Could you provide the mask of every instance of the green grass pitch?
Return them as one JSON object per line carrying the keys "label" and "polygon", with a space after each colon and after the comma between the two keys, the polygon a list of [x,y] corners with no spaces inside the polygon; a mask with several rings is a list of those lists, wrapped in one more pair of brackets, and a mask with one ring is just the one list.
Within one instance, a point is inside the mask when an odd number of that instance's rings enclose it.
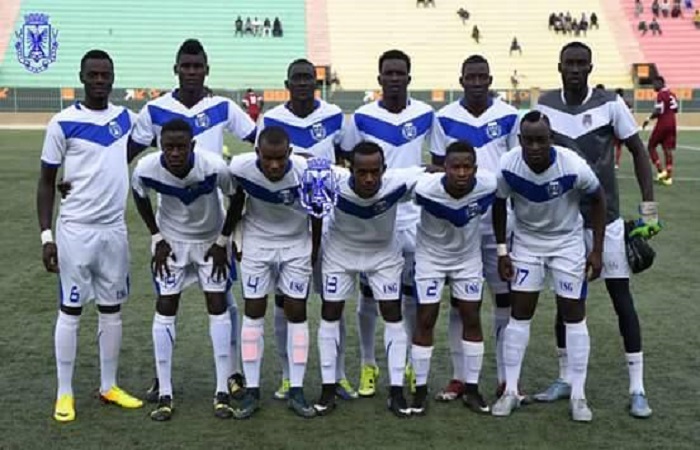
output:
{"label": "green grass pitch", "polygon": [[[431,403],[428,417],[397,420],[386,411],[383,388],[376,398],[341,403],[335,415],[303,421],[270,397],[280,378],[270,320],[267,325],[266,350],[263,366],[263,409],[251,421],[221,421],[213,417],[214,369],[203,297],[196,288],[189,288],[181,302],[173,369],[176,413],[171,423],[154,423],[146,417],[149,409],[125,410],[101,405],[94,396],[99,383],[95,308],[87,307],[83,315],[74,383],[78,421],[60,425],[51,419],[56,386],[52,336],[57,304],[57,282],[42,266],[35,206],[35,195],[43,133],[39,131],[1,131],[0,136],[0,179],[8,183],[0,207],[2,222],[0,242],[0,449],[59,448],[207,448],[266,449],[298,448],[431,449],[477,448],[666,449],[696,448],[700,439],[698,395],[700,387],[697,275],[694,270],[700,242],[698,194],[700,187],[700,132],[683,132],[676,155],[677,174],[673,187],[655,187],[665,230],[652,242],[659,255],[653,269],[633,279],[633,290],[642,325],[647,392],[655,415],[647,422],[627,416],[627,374],[616,317],[600,281],[591,286],[587,317],[593,342],[586,392],[595,415],[592,424],[575,424],[568,419],[566,403],[527,406],[507,419],[476,416],[457,402],[446,404]],[[120,362],[120,385],[128,390],[142,396],[153,374],[151,333],[154,299],[148,266],[149,235],[130,202],[128,216],[132,257],[132,293],[123,313],[124,339]],[[532,393],[542,388],[558,374],[553,335],[553,297],[545,292],[536,315],[522,378],[524,390]],[[321,391],[316,336],[321,301],[314,295],[309,301],[312,341],[306,384],[307,397],[314,400]],[[433,393],[450,377],[445,325],[447,306],[443,304],[430,382]],[[486,300],[483,313],[487,350],[481,385],[490,403],[494,401],[495,373],[490,319],[491,303]],[[624,155],[620,175],[623,212],[633,217],[639,197],[628,153]],[[349,338],[347,362],[349,378],[356,384],[359,370],[354,302],[348,304]],[[380,326],[376,337],[383,385],[387,382]],[[242,145],[226,141],[234,151],[248,151]]]}

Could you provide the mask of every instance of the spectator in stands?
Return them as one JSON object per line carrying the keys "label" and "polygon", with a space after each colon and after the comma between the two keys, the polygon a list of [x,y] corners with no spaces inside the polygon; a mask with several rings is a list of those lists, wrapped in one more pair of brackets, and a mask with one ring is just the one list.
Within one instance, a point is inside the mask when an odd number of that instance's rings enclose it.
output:
{"label": "spectator in stands", "polygon": [[477,44],[479,44],[481,35],[480,36],[480,31],[476,24],[475,26],[474,24],[472,31],[472,35],[471,35]]}
{"label": "spectator in stands", "polygon": [[580,35],[580,31],[579,24],[576,19],[573,19],[571,25],[571,29],[575,36],[579,36]]}
{"label": "spectator in stands", "polygon": [[517,91],[520,82],[520,78],[516,69],[515,71],[514,69],[513,73],[510,78],[511,84],[513,89]]}
{"label": "spectator in stands", "polygon": [[564,22],[566,22],[571,23],[572,19],[572,17],[569,11],[567,11],[566,15],[564,17]]}
{"label": "spectator in stands", "polygon": [[641,0],[635,0],[635,17],[639,17],[643,12],[643,4]]}
{"label": "spectator in stands", "polygon": [[591,31],[594,27],[597,29],[599,29],[598,17],[596,13],[597,12],[592,12],[590,18],[590,27]]}
{"label": "spectator in stands", "polygon": [[262,23],[259,19],[258,17],[255,17],[252,23],[254,31],[254,35],[260,37],[262,36]]}
{"label": "spectator in stands", "polygon": [[605,89],[605,85],[601,83],[600,83],[596,85],[595,88],[596,89],[604,91]]}
{"label": "spectator in stands", "polygon": [[245,22],[244,29],[244,35],[248,35],[248,34],[252,35],[254,34],[253,27],[250,17],[247,17]]}
{"label": "spectator in stands", "polygon": [[693,18],[693,22],[694,24],[697,29],[700,29],[700,10],[696,10]]}
{"label": "spectator in stands", "polygon": [[558,16],[553,12],[549,15],[548,26],[550,30],[554,29],[558,19]]}
{"label": "spectator in stands", "polygon": [[463,25],[465,25],[467,20],[469,20],[470,16],[470,14],[467,10],[463,8],[459,8],[459,9],[457,12],[458,15],[461,19],[463,23]]}
{"label": "spectator in stands", "polygon": [[522,54],[522,50],[520,45],[517,39],[517,37],[514,37],[511,43],[509,54],[511,56],[514,51],[518,51],[521,56]]}
{"label": "spectator in stands", "polygon": [[243,21],[240,15],[236,18],[235,25],[235,29],[234,36],[243,36],[244,32],[243,25]]}
{"label": "spectator in stands", "polygon": [[283,31],[281,22],[278,17],[275,17],[274,21],[273,22],[273,26],[272,33],[273,37],[283,37]]}
{"label": "spectator in stands", "polygon": [[266,17],[263,23],[263,30],[264,36],[269,37],[271,34],[271,28],[272,28],[270,20],[268,17]]}
{"label": "spectator in stands", "polygon": [[662,0],[661,7],[660,5],[661,12],[663,17],[668,18],[669,16],[670,10],[671,8],[669,0]]}
{"label": "spectator in stands", "polygon": [[686,9],[693,11],[692,10],[694,6],[692,0],[685,0],[684,4]]}
{"label": "spectator in stands", "polygon": [[424,8],[425,6],[425,0],[416,0],[416,7],[420,6],[418,5],[423,5]]}
{"label": "spectator in stands", "polygon": [[671,10],[671,17],[674,18],[678,18],[682,16],[682,12],[680,3],[674,3]]}
{"label": "spectator in stands", "polygon": [[649,26],[649,30],[653,31],[652,32],[652,35],[662,35],[662,31],[660,25],[657,20],[655,16],[650,23]]}
{"label": "spectator in stands", "polygon": [[583,13],[581,19],[579,23],[579,29],[583,34],[585,37],[589,27],[589,23],[586,17],[585,13]]}
{"label": "spectator in stands", "polygon": [[660,9],[659,2],[658,0],[653,0],[651,7],[652,13],[654,16],[654,17],[658,18],[660,13]]}
{"label": "spectator in stands", "polygon": [[646,21],[642,20],[638,23],[638,31],[640,31],[642,36],[646,35],[648,28]]}
{"label": "spectator in stands", "polygon": [[433,6],[431,7],[433,7],[437,6],[435,5],[435,1],[433,0],[426,0],[425,3],[427,8],[428,3],[429,4]]}

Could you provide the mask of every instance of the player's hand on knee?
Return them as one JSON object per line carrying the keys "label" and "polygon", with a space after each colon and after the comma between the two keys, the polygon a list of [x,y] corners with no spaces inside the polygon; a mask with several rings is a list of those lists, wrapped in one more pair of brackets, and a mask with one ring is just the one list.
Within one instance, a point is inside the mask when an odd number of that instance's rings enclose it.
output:
{"label": "player's hand on knee", "polygon": [[176,262],[176,258],[169,243],[163,239],[159,241],[155,244],[154,255],[152,259],[152,269],[160,278],[164,278],[165,276],[170,277],[171,274],[167,262],[168,257],[171,257]]}
{"label": "player's hand on knee", "polygon": [[62,199],[65,199],[70,192],[72,188],[72,186],[71,182],[61,179],[57,184],[56,188],[60,194]]}
{"label": "player's hand on knee", "polygon": [[509,256],[505,255],[506,256],[500,256],[498,260],[498,270],[500,276],[503,281],[509,281],[513,279],[514,273],[512,262]]}
{"label": "player's hand on knee", "polygon": [[597,251],[593,251],[588,254],[586,265],[586,273],[588,281],[592,281],[600,277],[602,269],[602,253]]}
{"label": "player's hand on knee", "polygon": [[205,262],[211,258],[213,261],[211,276],[213,280],[220,281],[227,277],[228,263],[228,255],[225,247],[213,243],[206,253],[204,257]]}
{"label": "player's hand on knee", "polygon": [[58,265],[57,248],[56,244],[52,242],[47,242],[49,243],[44,244],[42,250],[42,257],[44,266],[48,272],[54,273],[58,273],[59,271]]}

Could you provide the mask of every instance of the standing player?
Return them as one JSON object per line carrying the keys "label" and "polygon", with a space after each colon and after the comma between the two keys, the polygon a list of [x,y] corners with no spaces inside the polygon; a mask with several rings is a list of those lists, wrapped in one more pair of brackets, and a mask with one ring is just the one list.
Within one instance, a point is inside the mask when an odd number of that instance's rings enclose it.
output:
{"label": "standing player", "polygon": [[[530,334],[530,325],[547,272],[552,276],[557,304],[566,326],[566,336],[570,351],[569,375],[571,382],[570,411],[574,421],[592,421],[592,413],[587,404],[584,391],[590,348],[590,339],[585,318],[586,276],[592,281],[600,275],[605,223],[605,195],[593,171],[583,159],[571,150],[551,145],[551,131],[547,117],[536,110],[522,117],[520,142],[522,146],[502,156],[498,175],[498,193],[493,208],[493,220],[501,278],[511,282],[512,313],[504,334],[506,385],[505,391],[492,408],[493,416],[507,416],[519,406],[518,381]],[[579,203],[583,197],[589,198],[591,223],[593,230],[593,245],[587,258]],[[515,219],[511,251],[506,246],[507,199],[512,199]]]}
{"label": "standing player", "polygon": [[[306,59],[296,59],[288,67],[285,85],[290,95],[290,101],[272,108],[263,115],[262,122],[258,128],[258,135],[265,127],[276,126],[283,128],[289,136],[293,153],[305,157],[317,157],[336,162],[336,148],[340,139],[343,120],[342,110],[337,106],[314,98],[316,82],[316,74],[314,65]],[[274,322],[276,345],[282,369],[283,380],[281,385],[274,395],[278,399],[286,399],[290,386],[289,382],[287,346],[287,324],[283,307],[283,296],[278,292],[275,296]],[[337,380],[338,395],[345,399],[357,399],[357,393],[347,379],[345,372],[345,344],[346,334],[344,318],[341,322],[340,345]],[[314,286],[317,293],[322,294],[320,268],[318,263],[314,268]]]}
{"label": "standing player", "polygon": [[[645,128],[651,120],[656,119],[656,123],[649,140],[648,145],[648,149],[652,162],[658,170],[657,180],[663,184],[668,186],[672,185],[673,161],[673,152],[676,147],[677,132],[676,123],[676,114],[678,111],[678,102],[675,94],[671,92],[669,88],[665,86],[665,81],[663,77],[658,76],[653,81],[654,89],[657,93],[657,99],[654,110],[648,119],[644,121],[642,128]],[[664,153],[665,165],[664,170],[656,148],[661,145]]]}
{"label": "standing player", "polygon": [[[378,81],[382,89],[382,99],[362,106],[356,110],[345,129],[341,143],[342,150],[348,152],[361,141],[372,141],[383,147],[387,168],[405,168],[422,166],[422,146],[430,134],[435,118],[434,110],[425,103],[408,97],[408,85],[411,80],[410,72],[411,66],[410,58],[400,50],[389,50],[380,56]],[[410,202],[399,205],[397,217],[397,229],[405,261],[402,279],[402,293],[406,331],[410,339],[415,326],[416,301],[413,295],[413,274],[416,228],[419,217],[419,208]],[[359,396],[374,396],[376,380],[379,373],[375,358],[374,340],[377,316],[377,306],[368,285],[361,280],[361,291],[357,309],[362,363]],[[407,377],[413,390],[415,377],[409,364],[407,368]]]}
{"label": "standing player", "polygon": [[253,122],[257,123],[259,115],[261,114],[264,105],[264,101],[262,97],[258,94],[251,88],[248,88],[242,100],[243,105],[247,113]]}
{"label": "standing player", "polygon": [[[460,82],[464,90],[464,97],[444,107],[437,113],[437,123],[432,132],[431,149],[433,164],[440,165],[444,162],[446,146],[457,141],[467,141],[475,148],[478,166],[494,174],[498,171],[500,156],[517,145],[517,129],[518,113],[516,109],[504,102],[489,95],[492,78],[488,61],[480,55],[471,55],[462,64]],[[510,312],[509,285],[499,277],[497,264],[496,243],[489,212],[483,218],[481,224],[481,248],[485,279],[494,295],[495,305],[493,317],[493,328],[496,341],[496,354],[498,387],[497,396],[502,394],[505,383],[503,360],[503,339],[502,332],[508,323]],[[459,310],[460,302],[452,304],[449,319],[449,341],[453,370],[452,380],[436,396],[437,400],[449,401],[459,398],[464,394],[465,382],[461,377],[465,374],[462,339],[463,335],[462,320]]]}
{"label": "standing player", "polygon": [[396,215],[400,201],[409,201],[416,181],[424,169],[418,168],[386,170],[383,148],[372,142],[361,142],[353,148],[350,158],[352,170],[339,169],[339,193],[335,213],[322,249],[323,295],[322,318],[318,336],[323,386],[320,400],[314,405],[318,414],[328,414],[335,407],[337,354],[340,335],[340,321],[345,301],[354,294],[356,275],[364,272],[373,295],[379,302],[381,314],[385,321],[385,344],[390,383],[388,407],[397,417],[408,417],[411,411],[403,394],[404,375],[407,352],[407,335],[402,318],[400,292],[403,265],[402,248],[395,232],[397,225]]}
{"label": "standing player", "polygon": [[456,141],[447,146],[444,152],[445,175],[437,174],[420,178],[415,189],[415,197],[422,210],[417,232],[415,280],[419,304],[416,330],[413,338],[412,357],[417,386],[412,406],[412,414],[424,414],[427,406],[427,384],[433,348],[434,329],[438,316],[443,287],[449,280],[451,292],[451,300],[460,317],[462,334],[460,341],[462,360],[459,365],[463,372],[457,375],[456,380],[465,380],[463,400],[466,406],[478,413],[486,413],[490,410],[477,388],[483,360],[484,346],[480,315],[483,284],[483,273],[480,219],[490,210],[495,197],[496,179],[493,173],[481,169],[477,174],[476,151],[468,142]]}
{"label": "standing player", "polygon": [[[209,315],[209,331],[213,347],[216,372],[216,385],[214,408],[216,417],[224,419],[232,416],[227,380],[229,376],[231,353],[231,326],[225,293],[229,289],[227,248],[232,230],[232,218],[225,222],[218,191],[229,197],[234,193],[231,176],[223,159],[209,151],[195,151],[191,127],[183,119],[174,119],[162,125],[160,145],[163,152],[150,153],[139,161],[132,176],[132,187],[135,204],[152,237],[153,251],[153,275],[158,294],[152,332],[159,387],[158,407],[149,415],[154,421],[170,420],[173,410],[171,375],[172,355],[176,333],[175,320],[181,294],[188,283],[188,274],[196,276],[203,291]],[[151,189],[159,194],[157,218],[154,214],[149,195]]]}
{"label": "standing player", "polygon": [[[315,416],[315,409],[307,404],[302,389],[308,354],[309,336],[306,307],[313,256],[317,250],[312,243],[308,215],[299,202],[299,184],[306,166],[306,159],[292,154],[288,135],[279,127],[268,127],[259,135],[256,152],[236,156],[231,160],[230,170],[243,191],[247,194],[246,213],[243,219],[243,236],[241,269],[245,311],[241,333],[243,366],[247,383],[246,392],[239,408],[234,411],[234,416],[239,419],[249,418],[259,409],[261,368],[264,345],[263,335],[268,293],[277,289],[284,295],[283,306],[288,323],[287,350],[289,362],[290,389],[288,395],[288,406],[298,415],[306,418]],[[321,233],[314,220],[314,233]],[[243,206],[242,200],[238,205],[239,211]]]}
{"label": "standing player", "polygon": [[[204,83],[209,71],[206,52],[198,40],[188,39],[179,47],[173,69],[179,80],[179,87],[147,103],[140,112],[129,141],[129,161],[154,142],[160,139],[161,129],[165,123],[177,118],[185,120],[192,128],[194,137],[203,150],[210,151],[222,157],[224,133],[226,131],[245,141],[254,142],[255,136],[255,124],[231,99],[210,94]],[[238,357],[238,309],[230,291],[227,295],[232,328],[232,383],[234,395],[242,386],[243,380],[240,374],[240,363]],[[148,390],[146,399],[150,402],[156,402],[159,396],[157,378]]]}
{"label": "standing player", "polygon": [[[562,77],[563,89],[547,92],[540,97],[537,108],[549,117],[554,135],[554,142],[575,151],[586,160],[596,173],[606,194],[607,211],[602,276],[618,317],[619,329],[623,338],[630,380],[630,413],[636,417],[648,417],[651,413],[643,386],[643,362],[640,327],[629,285],[630,272],[625,249],[624,223],[620,216],[618,188],[614,166],[614,151],[613,146],[615,138],[622,140],[631,152],[636,175],[642,195],[642,201],[639,208],[642,217],[633,233],[649,238],[660,231],[657,209],[653,194],[653,184],[649,160],[638,134],[638,128],[631,113],[624,103],[616,94],[606,91],[588,89],[588,78],[592,70],[592,53],[589,47],[579,42],[571,42],[563,47],[560,54],[559,70]],[[548,402],[570,397],[571,388],[567,378],[568,355],[563,323],[558,313],[556,331],[560,372],[559,379],[544,392],[535,396],[536,400]],[[582,207],[587,237],[587,245],[590,250],[592,219],[588,202],[584,201]]]}
{"label": "standing player", "polygon": [[[72,380],[77,350],[78,330],[83,306],[93,300],[97,303],[101,380],[99,392],[101,401],[127,408],[139,408],[143,403],[117,387],[117,367],[122,338],[121,304],[126,301],[129,291],[129,248],[124,217],[128,193],[127,137],[133,124],[129,110],[109,103],[114,77],[113,63],[109,55],[102,50],[90,50],[81,59],[80,78],[85,94],[84,100],[69,107],[54,116],[48,125],[41,157],[41,171],[37,193],[37,205],[44,265],[48,272],[59,274],[60,302],[54,337],[58,383],[57,397],[53,418],[61,423],[76,420]],[[64,170],[63,178],[72,185],[72,195],[62,200],[56,225],[56,243],[51,230],[57,171],[63,164]]]}

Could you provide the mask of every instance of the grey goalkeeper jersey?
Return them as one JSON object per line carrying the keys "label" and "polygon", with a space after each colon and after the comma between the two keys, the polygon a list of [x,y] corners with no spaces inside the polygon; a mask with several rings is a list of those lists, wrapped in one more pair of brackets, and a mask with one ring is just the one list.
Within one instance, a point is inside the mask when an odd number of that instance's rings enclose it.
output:
{"label": "grey goalkeeper jersey", "polygon": [[[536,109],[548,116],[553,131],[555,144],[572,149],[587,161],[598,178],[606,194],[607,212],[606,222],[610,223],[620,217],[618,187],[614,164],[614,139],[626,140],[638,132],[638,126],[631,112],[622,99],[613,92],[597,89],[590,89],[586,98],[581,105],[566,105],[562,89],[547,92],[540,96]],[[590,199],[584,198],[580,204],[586,227],[591,227],[590,208]]]}

